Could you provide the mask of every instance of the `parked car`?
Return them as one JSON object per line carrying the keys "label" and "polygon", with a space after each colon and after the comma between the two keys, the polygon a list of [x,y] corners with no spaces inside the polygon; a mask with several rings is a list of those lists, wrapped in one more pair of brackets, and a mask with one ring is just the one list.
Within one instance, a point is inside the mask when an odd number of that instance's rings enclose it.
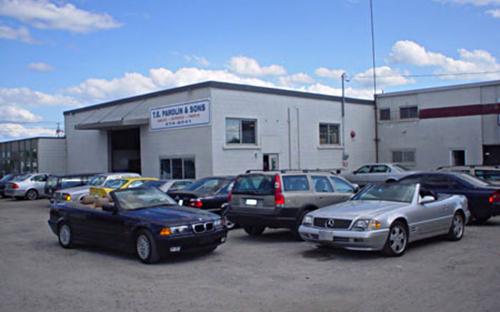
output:
{"label": "parked car", "polygon": [[6,185],[9,182],[14,178],[15,178],[16,175],[12,174],[8,174],[4,176],[0,179],[0,198],[1,198],[5,197],[4,192]]}
{"label": "parked car", "polygon": [[227,233],[223,219],[218,215],[197,209],[182,207],[178,206],[169,196],[155,188],[130,188],[110,192],[111,201],[86,195],[83,203],[70,202],[53,205],[50,211],[49,225],[51,229],[58,237],[60,245],[64,248],[71,248],[77,243],[87,243],[134,252],[143,263],[155,263],[163,256],[174,253],[197,250],[209,252],[215,250],[217,246],[225,242]]}
{"label": "parked car", "polygon": [[227,202],[230,186],[234,179],[234,176],[217,176],[215,177],[208,177],[197,180],[183,189],[181,190],[173,190],[168,192],[168,195],[181,205],[211,211],[220,214],[222,213],[222,205]]}
{"label": "parked car", "polygon": [[500,166],[483,166],[469,165],[467,166],[449,166],[441,167],[437,168],[437,171],[446,172],[457,172],[466,173],[484,180],[493,185],[500,186]]}
{"label": "parked car", "polygon": [[446,235],[449,240],[456,241],[463,237],[465,226],[470,216],[466,197],[461,195],[454,195],[436,194],[424,188],[419,184],[399,183],[372,185],[368,186],[350,200],[346,202],[322,208],[307,214],[304,218],[299,230],[301,237],[305,240],[321,246],[334,246],[354,250],[380,251],[387,256],[402,256],[407,249],[409,243],[426,238],[442,235]]}
{"label": "parked car", "polygon": [[345,180],[328,172],[310,172],[306,170],[298,171],[285,170],[274,172],[251,172],[238,176],[235,181],[230,195],[228,216],[229,220],[242,226],[247,234],[253,236],[262,234],[266,227],[275,228],[287,228],[291,229],[296,238],[300,238],[297,231],[305,214],[322,207],[348,200],[356,191],[356,187]]}
{"label": "parked car", "polygon": [[31,200],[35,200],[40,198],[44,196],[44,192],[45,184],[49,175],[45,173],[31,173],[29,174],[25,174],[19,175],[14,178],[9,182],[7,184],[4,190],[4,194],[6,197],[10,197],[18,199],[22,199],[25,198]]}
{"label": "parked car", "polygon": [[179,190],[181,190],[185,188],[193,183],[193,180],[189,179],[171,179],[169,180],[145,181],[144,185],[146,187],[155,187],[166,193],[170,191]]}
{"label": "parked car", "polygon": [[134,188],[142,186],[145,182],[150,181],[158,181],[158,178],[146,177],[122,177],[122,178],[110,180],[106,181],[103,186],[91,186],[89,194],[93,196],[104,197],[108,195],[112,191],[117,189],[121,189]]}
{"label": "parked car", "polygon": [[395,182],[408,175],[415,173],[402,166],[398,164],[384,163],[377,163],[375,164],[368,164],[364,165],[353,171],[349,173],[343,174],[343,177],[350,181],[350,182],[358,184],[360,186],[364,186],[368,184],[379,183],[391,182]]}
{"label": "parked car", "polygon": [[140,175],[136,173],[108,173],[104,174],[99,174],[92,177],[87,185],[76,187],[69,188],[54,192],[53,198],[55,203],[62,202],[72,201],[77,202],[82,201],[83,197],[88,195],[90,191],[90,187],[95,186],[103,186],[107,181],[127,177],[140,177]]}
{"label": "parked car", "polygon": [[49,198],[52,203],[53,201],[53,197],[55,192],[59,190],[64,189],[80,186],[87,185],[92,177],[96,175],[95,173],[93,174],[83,174],[61,175],[49,175],[44,190],[44,194]]}
{"label": "parked car", "polygon": [[442,172],[430,172],[426,173],[421,173],[408,176],[402,179],[401,182],[420,183],[424,187],[436,193],[459,194],[467,197],[470,211],[474,220],[478,223],[484,223],[492,216],[500,215],[500,187],[496,187],[484,181],[467,174],[462,173]]}

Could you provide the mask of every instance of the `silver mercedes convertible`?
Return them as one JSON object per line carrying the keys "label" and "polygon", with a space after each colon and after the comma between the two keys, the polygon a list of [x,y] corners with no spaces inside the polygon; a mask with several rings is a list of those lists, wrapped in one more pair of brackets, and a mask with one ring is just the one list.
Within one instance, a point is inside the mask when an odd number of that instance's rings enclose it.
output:
{"label": "silver mercedes convertible", "polygon": [[401,256],[406,250],[409,243],[422,239],[435,236],[444,235],[450,240],[455,241],[460,240],[464,233],[464,228],[470,217],[470,213],[467,207],[467,199],[461,195],[436,194],[416,184],[390,183],[391,184],[371,185],[366,187],[349,201],[325,207],[306,214],[299,229],[300,236],[306,241],[312,242],[320,246],[333,246],[356,250],[380,251],[387,256]]}

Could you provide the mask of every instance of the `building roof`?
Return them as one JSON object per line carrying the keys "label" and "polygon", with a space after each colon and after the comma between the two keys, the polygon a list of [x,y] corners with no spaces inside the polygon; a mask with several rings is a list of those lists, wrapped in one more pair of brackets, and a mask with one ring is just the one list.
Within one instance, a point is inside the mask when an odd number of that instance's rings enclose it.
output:
{"label": "building roof", "polygon": [[452,90],[458,89],[471,88],[482,87],[487,86],[500,85],[500,80],[495,80],[491,81],[487,81],[470,83],[451,85],[447,86],[435,87],[425,88],[410,90],[391,92],[379,94],[376,94],[376,98],[392,97],[393,96],[408,95],[422,93],[436,92]]}
{"label": "building roof", "polygon": [[[199,83],[173,88],[131,97],[120,99],[98,104],[70,110],[64,112],[65,115],[75,113],[97,109],[112,106],[143,100],[160,96],[168,95],[203,88],[215,88],[219,89],[252,92],[267,94],[279,95],[315,99],[335,101],[340,102],[343,97],[323,94],[290,90],[276,88],[262,87],[249,85],[212,81],[208,81]],[[374,101],[347,97],[345,99],[346,103],[368,105],[374,105]]]}
{"label": "building roof", "polygon": [[19,139],[13,139],[5,141],[0,141],[0,144],[5,143],[15,142],[20,141],[30,140],[43,139],[66,139],[66,137],[65,136],[61,137],[51,136],[37,136],[35,137],[31,137]]}

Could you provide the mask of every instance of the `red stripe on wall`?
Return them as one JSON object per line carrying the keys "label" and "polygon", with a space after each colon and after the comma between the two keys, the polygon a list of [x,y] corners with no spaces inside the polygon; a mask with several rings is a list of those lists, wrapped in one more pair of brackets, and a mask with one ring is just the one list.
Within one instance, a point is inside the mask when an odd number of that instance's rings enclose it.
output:
{"label": "red stripe on wall", "polygon": [[434,118],[458,117],[465,116],[481,115],[492,114],[500,114],[500,103],[494,103],[490,104],[480,104],[460,106],[456,106],[435,108],[423,109],[419,110],[419,118],[423,119]]}

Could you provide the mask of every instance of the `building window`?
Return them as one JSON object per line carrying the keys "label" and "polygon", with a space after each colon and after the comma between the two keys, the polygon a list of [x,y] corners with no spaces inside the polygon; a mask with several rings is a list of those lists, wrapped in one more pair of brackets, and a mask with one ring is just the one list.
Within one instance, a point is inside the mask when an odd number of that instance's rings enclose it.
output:
{"label": "building window", "polygon": [[319,133],[320,145],[339,145],[340,143],[339,132],[339,128],[340,128],[339,124],[328,124],[324,123],[319,125]]}
{"label": "building window", "polygon": [[451,153],[451,158],[452,162],[451,165],[454,166],[464,166],[466,162],[465,159],[465,150],[452,150]]}
{"label": "building window", "polygon": [[160,179],[195,179],[195,163],[194,158],[170,158],[166,159],[160,159]]}
{"label": "building window", "polygon": [[392,162],[397,163],[415,163],[415,151],[409,150],[410,151],[406,150],[407,151],[393,151],[392,154]]}
{"label": "building window", "polygon": [[226,121],[226,144],[256,144],[256,124],[256,120],[245,119],[227,118]]}
{"label": "building window", "polygon": [[390,108],[384,108],[379,110],[379,118],[381,121],[384,120],[391,120]]}
{"label": "building window", "polygon": [[418,110],[417,106],[411,106],[409,107],[400,107],[400,119],[413,119],[418,118]]}

